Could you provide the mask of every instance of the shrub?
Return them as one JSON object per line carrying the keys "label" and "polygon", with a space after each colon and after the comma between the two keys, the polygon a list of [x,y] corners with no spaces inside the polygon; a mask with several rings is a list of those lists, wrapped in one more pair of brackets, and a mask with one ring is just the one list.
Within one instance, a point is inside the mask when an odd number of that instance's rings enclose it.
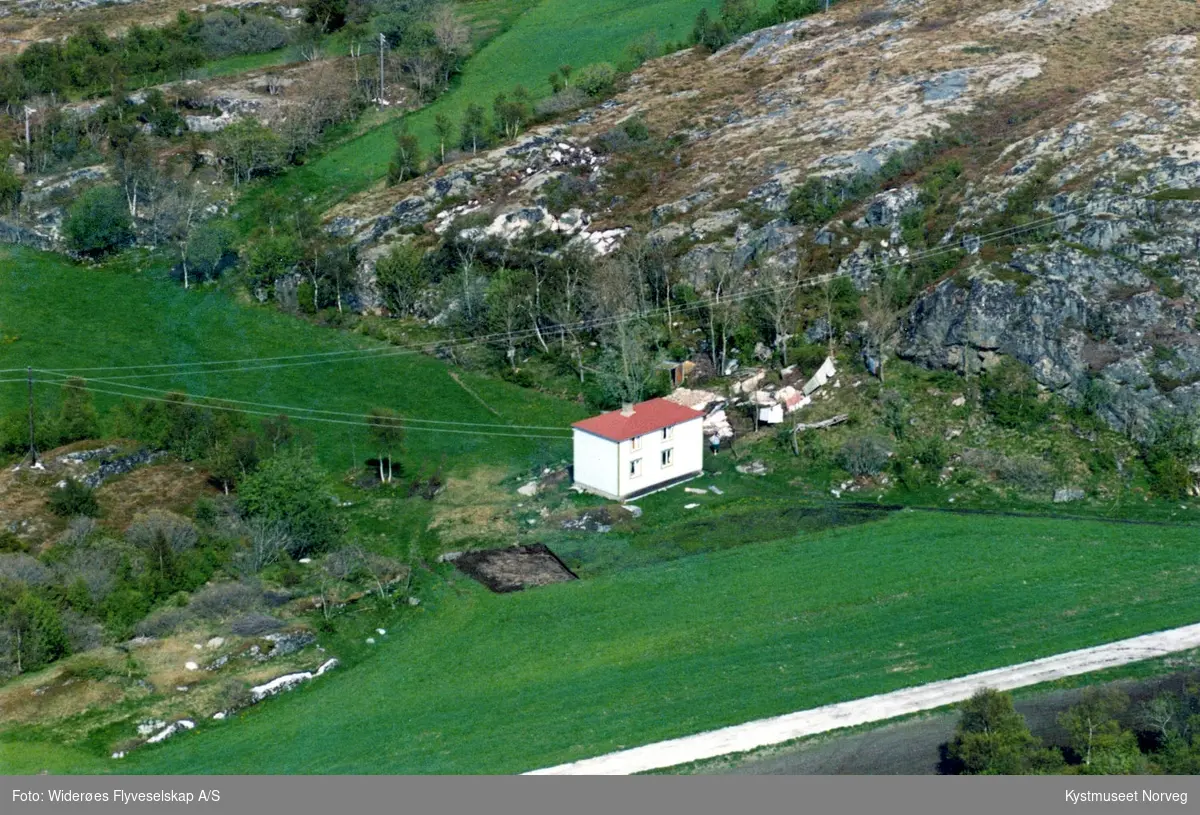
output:
{"label": "shrub", "polygon": [[133,226],[127,203],[121,190],[111,185],[91,188],[83,193],[69,209],[63,227],[63,233],[69,248],[84,255],[99,255],[111,252],[132,243],[134,236]]}
{"label": "shrub", "polygon": [[617,74],[616,70],[610,63],[602,62],[587,65],[576,74],[574,85],[590,97],[597,97],[607,95],[613,91]]}
{"label": "shrub", "polygon": [[99,506],[92,489],[73,478],[67,478],[63,487],[52,489],[48,502],[49,507],[54,514],[64,517],[84,516],[93,518],[99,514]]}
{"label": "shrub", "polygon": [[21,553],[28,552],[30,548],[30,544],[12,532],[6,529],[0,529],[0,554],[5,553]]}
{"label": "shrub", "polygon": [[327,548],[340,538],[342,525],[324,483],[324,476],[309,457],[297,451],[286,451],[267,460],[258,471],[247,477],[239,488],[239,505],[245,514],[284,525],[294,543],[288,554],[299,557]]}
{"label": "shrub", "polygon": [[9,608],[6,616],[7,628],[12,631],[21,631],[21,636],[12,645],[13,659],[19,672],[35,671],[69,653],[69,644],[59,612],[52,604],[29,592],[24,592]]}
{"label": "shrub", "polygon": [[227,712],[247,707],[253,703],[253,697],[245,683],[237,679],[229,678],[222,682],[219,693],[220,706]]}
{"label": "shrub", "polygon": [[207,586],[193,595],[187,609],[200,618],[213,619],[249,612],[258,608],[262,600],[261,590],[250,584],[239,582],[230,582]]}
{"label": "shrub", "polygon": [[44,586],[50,582],[51,572],[38,560],[30,555],[21,553],[0,554],[0,582],[10,582],[25,586]]}
{"label": "shrub", "polygon": [[539,117],[551,117],[577,109],[587,104],[588,100],[587,94],[576,87],[568,87],[554,94],[550,97],[535,102],[535,114]]}
{"label": "shrub", "polygon": [[233,634],[241,636],[259,636],[277,631],[284,627],[284,623],[278,619],[262,613],[251,612],[243,615],[234,620],[230,625],[230,629]]}
{"label": "shrub", "polygon": [[1000,426],[1012,429],[1034,427],[1045,422],[1050,412],[1049,404],[1040,400],[1036,382],[1025,367],[1012,360],[1005,360],[1003,364],[984,375],[981,395],[984,408]]}
{"label": "shrub", "polygon": [[227,12],[226,11],[205,15],[199,23],[197,36],[204,51],[211,59],[235,55],[261,53],[281,48],[288,44],[288,31],[282,24],[275,20],[263,15]]}
{"label": "shrub", "polygon": [[62,619],[70,651],[74,653],[80,653],[100,647],[103,640],[103,628],[98,622],[71,609],[62,611]]}
{"label": "shrub", "polygon": [[1042,460],[1030,456],[1000,457],[996,464],[996,474],[1005,483],[1027,493],[1041,492],[1049,488],[1053,475],[1052,468]]}
{"label": "shrub", "polygon": [[870,437],[859,437],[848,440],[840,449],[837,458],[837,464],[855,477],[874,476],[880,473],[888,460],[890,452],[884,441]]}
{"label": "shrub", "polygon": [[820,0],[776,0],[773,9],[773,16],[777,22],[784,22],[804,17],[818,12],[821,8]]}
{"label": "shrub", "polygon": [[134,546],[149,551],[165,548],[176,554],[182,553],[194,548],[198,541],[198,533],[193,523],[185,517],[164,510],[151,510],[146,513],[138,513],[126,531],[126,539]]}
{"label": "shrub", "polygon": [[163,637],[171,635],[194,618],[188,610],[176,607],[165,607],[154,612],[139,622],[134,627],[135,635],[147,637]]}
{"label": "shrub", "polygon": [[914,457],[921,466],[932,473],[939,473],[948,464],[948,453],[942,439],[937,436],[931,436],[917,442],[914,446]]}
{"label": "shrub", "polygon": [[1154,450],[1145,458],[1149,474],[1150,488],[1155,495],[1167,499],[1174,500],[1186,498],[1189,494],[1195,480],[1186,464],[1176,457],[1162,450]]}

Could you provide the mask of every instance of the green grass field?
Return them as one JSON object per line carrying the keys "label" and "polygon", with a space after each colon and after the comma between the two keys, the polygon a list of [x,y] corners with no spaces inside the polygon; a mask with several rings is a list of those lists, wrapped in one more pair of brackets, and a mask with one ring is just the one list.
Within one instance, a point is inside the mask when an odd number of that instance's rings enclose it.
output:
{"label": "green grass field", "polygon": [[511,595],[493,595],[464,579],[426,594],[425,613],[412,616],[361,663],[227,722],[210,724],[176,741],[134,753],[113,771],[150,773],[502,773],[521,771],[716,727],[991,668],[1196,621],[1195,527],[1119,527],[1093,522],[962,518],[903,511],[881,521],[703,554]]}
{"label": "green grass field", "polygon": [[[627,46],[653,31],[661,42],[682,40],[690,31],[696,14],[704,6],[716,7],[712,0],[543,0],[522,13],[471,57],[453,87],[433,103],[406,117],[410,129],[419,136],[429,152],[437,146],[433,126],[436,115],[443,112],[456,123],[469,103],[483,104],[489,113],[494,96],[521,83],[538,98],[551,94],[547,76],[564,63],[578,68],[597,61],[619,62]],[[245,199],[251,208],[260,193],[268,188],[286,195],[310,196],[326,207],[380,180],[385,174],[394,147],[394,125],[389,123],[345,142],[302,167],[296,168],[249,191]]]}
{"label": "green grass field", "polygon": [[[275,310],[236,302],[228,293],[210,289],[185,291],[165,278],[152,262],[131,254],[103,267],[79,267],[56,255],[0,247],[0,338],[0,369],[29,366],[40,368],[119,366],[284,356],[383,346],[364,337],[313,325]],[[165,391],[176,388],[192,394],[348,412],[352,422],[374,407],[388,407],[410,417],[462,422],[564,427],[584,414],[581,408],[493,379],[458,371],[457,377],[501,415],[492,414],[450,376],[446,364],[424,354],[389,352],[392,356],[204,375],[173,375],[131,380],[129,384]],[[529,457],[548,444],[560,457],[569,454],[569,439],[561,442],[516,436],[490,437],[451,432],[418,430],[414,424],[407,435],[408,459],[415,464],[435,463],[444,455],[450,468],[471,467],[480,461],[527,470]],[[314,445],[327,467],[347,468],[356,449],[360,462],[364,453],[365,428],[303,421],[313,434]],[[24,388],[19,382],[0,385],[0,414],[24,404]],[[39,395],[47,404],[58,397],[57,386],[39,386]],[[115,397],[97,396],[98,404],[112,403]]]}

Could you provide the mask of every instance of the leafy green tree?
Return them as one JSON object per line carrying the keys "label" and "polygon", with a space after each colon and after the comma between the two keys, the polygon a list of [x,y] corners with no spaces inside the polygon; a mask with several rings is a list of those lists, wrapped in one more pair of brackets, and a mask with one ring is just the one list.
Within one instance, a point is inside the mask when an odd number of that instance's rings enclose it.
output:
{"label": "leafy green tree", "polygon": [[126,246],[134,240],[133,226],[125,196],[119,188],[110,186],[99,186],[84,192],[69,209],[63,227],[64,236],[69,247],[76,252],[87,255],[101,255]]}
{"label": "leafy green tree", "polygon": [[378,288],[389,311],[396,316],[405,316],[413,313],[419,298],[427,282],[424,266],[424,254],[419,247],[408,244],[399,244],[377,262],[375,271]]}
{"label": "leafy green tree", "polygon": [[58,434],[62,442],[71,442],[95,437],[99,432],[99,424],[92,394],[87,390],[85,381],[73,376],[64,383],[60,411],[58,419]]}
{"label": "leafy green tree", "polygon": [[306,0],[304,6],[306,22],[322,32],[334,32],[346,24],[348,0]]}
{"label": "leafy green tree", "polygon": [[446,144],[451,137],[453,132],[453,123],[449,116],[443,112],[439,112],[435,115],[434,124],[434,129],[439,141],[439,145],[440,163],[445,164]]}
{"label": "leafy green tree", "polygon": [[250,181],[255,175],[270,175],[282,169],[286,161],[287,149],[284,140],[274,131],[249,117],[221,130],[215,140],[215,147],[218,158],[229,171],[236,185]]}
{"label": "leafy green tree", "polygon": [[188,239],[188,262],[192,270],[203,280],[210,280],[215,278],[225,258],[233,249],[235,234],[230,225],[222,221],[210,221],[198,227]]}
{"label": "leafy green tree", "polygon": [[960,762],[966,774],[1024,774],[1033,770],[1054,765],[1054,756],[1041,749],[1040,741],[1031,734],[1023,716],[1015,711],[1010,694],[984,688],[961,705],[962,714],[954,736],[949,745],[949,756]]}
{"label": "leafy green tree", "polygon": [[30,592],[24,590],[9,607],[4,617],[4,626],[11,651],[10,659],[18,673],[38,670],[69,652],[68,640],[58,611],[52,604]]}
{"label": "leafy green tree", "polygon": [[419,175],[421,162],[420,144],[415,134],[411,133],[403,123],[396,131],[396,140],[392,160],[389,166],[388,175],[389,183],[394,184],[408,180]]}
{"label": "leafy green tree", "polygon": [[3,165],[4,155],[0,151],[0,212],[6,212],[10,214],[15,214],[22,198],[23,183],[22,179]]}
{"label": "leafy green tree", "polygon": [[341,519],[336,515],[334,505],[325,484],[325,474],[319,470],[310,455],[298,450],[287,450],[263,462],[258,471],[245,478],[239,487],[239,506],[246,515],[285,525],[293,543],[292,555],[297,557],[326,549],[338,541],[342,532]]}
{"label": "leafy green tree", "polygon": [[77,480],[69,477],[65,481],[64,486],[52,488],[48,502],[50,508],[53,513],[62,517],[72,517],[79,516],[94,517],[99,514],[100,509],[93,490]]}
{"label": "leafy green tree", "polygon": [[616,70],[610,63],[602,62],[587,65],[577,73],[575,85],[590,97],[599,97],[611,93],[614,87],[617,74]]}
{"label": "leafy green tree", "polygon": [[500,93],[495,97],[493,104],[493,125],[499,135],[505,138],[513,138],[534,118],[533,100],[528,91],[522,86],[517,85],[510,94]]}
{"label": "leafy green tree", "polygon": [[[405,430],[402,417],[394,411],[386,408],[375,408],[367,415],[367,422],[373,443],[379,451],[378,460],[379,476],[381,483],[392,483],[394,473],[393,462],[396,451],[401,448],[405,437]],[[386,472],[384,464],[386,459]]]}
{"label": "leafy green tree", "polygon": [[734,35],[744,33],[752,28],[756,11],[756,5],[754,0],[721,0],[720,9],[721,19],[730,33]]}
{"label": "leafy green tree", "polygon": [[470,149],[473,154],[477,152],[479,147],[487,145],[487,130],[486,115],[483,107],[476,103],[472,103],[467,106],[461,121],[459,135],[459,146],[463,149]]}
{"label": "leafy green tree", "polygon": [[1129,708],[1129,697],[1116,688],[1090,687],[1084,690],[1081,702],[1058,716],[1058,723],[1069,733],[1069,746],[1079,756],[1085,774],[1126,774],[1138,770],[1140,754],[1135,738],[1131,732],[1123,730],[1117,717]]}
{"label": "leafy green tree", "polygon": [[1002,364],[987,372],[981,382],[981,395],[984,408],[1000,426],[1013,429],[1033,427],[1041,424],[1049,417],[1050,405],[1039,398],[1037,384],[1026,368],[1015,361],[1005,360]]}
{"label": "leafy green tree", "polygon": [[256,470],[261,460],[261,452],[259,448],[259,439],[254,433],[244,432],[219,440],[209,453],[206,462],[212,480],[217,483],[227,495],[236,483]]}
{"label": "leafy green tree", "polygon": [[777,22],[784,22],[804,17],[816,13],[820,10],[820,0],[776,0],[773,9],[773,16]]}

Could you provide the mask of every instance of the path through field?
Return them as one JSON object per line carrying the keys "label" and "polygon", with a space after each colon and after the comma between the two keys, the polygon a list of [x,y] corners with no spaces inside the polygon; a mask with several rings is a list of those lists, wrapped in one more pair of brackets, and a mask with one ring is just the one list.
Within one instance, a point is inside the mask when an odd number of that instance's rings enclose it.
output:
{"label": "path through field", "polygon": [[888,693],[755,721],[534,771],[530,775],[626,775],[673,767],[696,761],[742,752],[839,729],[882,721],[963,701],[983,687],[1005,691],[1110,668],[1200,647],[1200,623],[992,670]]}

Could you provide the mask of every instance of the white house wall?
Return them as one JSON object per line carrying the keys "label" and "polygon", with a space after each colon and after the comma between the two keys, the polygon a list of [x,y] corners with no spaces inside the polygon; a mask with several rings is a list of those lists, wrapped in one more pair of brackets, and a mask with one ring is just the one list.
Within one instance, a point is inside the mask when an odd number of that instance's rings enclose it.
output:
{"label": "white house wall", "polygon": [[604,495],[614,497],[618,496],[618,447],[616,443],[579,429],[575,429],[573,435],[574,483]]}
{"label": "white house wall", "polygon": [[[703,470],[703,440],[702,418],[698,417],[671,428],[673,437],[663,442],[661,429],[641,437],[641,448],[633,451],[633,440],[628,440],[620,443],[618,478],[619,497],[650,488],[667,481]],[[673,464],[669,467],[661,468],[661,451],[666,448],[673,449]],[[642,474],[636,478],[630,476],[630,462],[636,458],[642,458]]]}

